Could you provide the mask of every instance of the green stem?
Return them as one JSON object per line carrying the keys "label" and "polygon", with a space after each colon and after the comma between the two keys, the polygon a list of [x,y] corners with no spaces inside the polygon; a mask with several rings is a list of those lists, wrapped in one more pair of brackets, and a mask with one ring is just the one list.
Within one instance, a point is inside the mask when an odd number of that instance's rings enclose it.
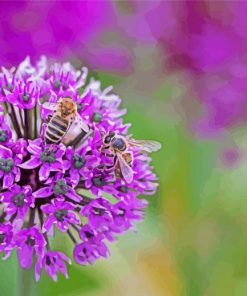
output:
{"label": "green stem", "polygon": [[35,295],[34,290],[35,285],[34,274],[34,270],[32,269],[29,270],[23,269],[19,267],[18,272],[18,280],[17,291],[16,295],[19,296],[31,296]]}

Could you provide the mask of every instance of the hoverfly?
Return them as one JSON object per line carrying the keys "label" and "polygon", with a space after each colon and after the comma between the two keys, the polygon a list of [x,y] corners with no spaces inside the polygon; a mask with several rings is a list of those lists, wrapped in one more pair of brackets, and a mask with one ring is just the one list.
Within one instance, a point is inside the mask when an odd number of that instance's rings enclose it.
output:
{"label": "hoverfly", "polygon": [[116,177],[123,178],[127,183],[131,183],[133,179],[134,173],[132,169],[133,155],[129,148],[132,146],[136,146],[140,147],[142,151],[148,152],[152,152],[157,151],[161,148],[161,144],[159,142],[148,140],[136,140],[127,138],[118,134],[114,132],[111,132],[103,137],[103,143],[101,151],[109,150],[113,154],[109,154],[115,157],[114,164],[114,169]]}
{"label": "hoverfly", "polygon": [[57,103],[50,103],[48,102],[43,104],[44,107],[48,109],[53,110],[53,114],[50,118],[45,131],[45,140],[47,144],[56,144],[62,141],[64,144],[68,144],[71,142],[80,134],[82,138],[86,136],[89,132],[89,128],[87,124],[83,121],[81,117],[77,111],[77,106],[75,102],[71,98],[67,97],[61,97]]}

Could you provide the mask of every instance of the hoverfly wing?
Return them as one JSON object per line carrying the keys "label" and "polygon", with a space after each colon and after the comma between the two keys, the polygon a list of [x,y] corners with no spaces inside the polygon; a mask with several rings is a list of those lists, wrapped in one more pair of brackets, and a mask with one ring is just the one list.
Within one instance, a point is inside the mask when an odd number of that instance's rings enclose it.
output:
{"label": "hoverfly wing", "polygon": [[127,183],[131,183],[133,181],[133,177],[134,173],[132,169],[125,160],[120,153],[117,153],[117,156],[119,163],[122,174],[124,178]]}
{"label": "hoverfly wing", "polygon": [[128,141],[129,144],[133,146],[137,146],[141,147],[142,150],[150,153],[151,152],[155,152],[161,149],[161,144],[159,142],[151,140],[134,140],[132,139]]}

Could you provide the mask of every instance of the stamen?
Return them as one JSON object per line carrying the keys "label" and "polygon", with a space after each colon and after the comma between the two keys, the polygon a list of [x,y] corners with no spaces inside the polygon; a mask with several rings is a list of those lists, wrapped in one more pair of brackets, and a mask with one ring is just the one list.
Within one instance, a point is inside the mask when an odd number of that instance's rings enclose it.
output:
{"label": "stamen", "polygon": [[15,206],[16,204],[16,207],[22,207],[24,204],[25,197],[24,193],[19,193],[21,194],[18,194],[12,197],[12,201]]}
{"label": "stamen", "polygon": [[92,120],[95,122],[100,122],[101,121],[103,117],[99,112],[95,111],[93,114]]}
{"label": "stamen", "polygon": [[7,139],[7,132],[6,131],[2,129],[1,131],[0,129],[0,142],[5,142]]}
{"label": "stamen", "polygon": [[74,162],[73,164],[75,168],[79,169],[83,167],[84,166],[86,162],[86,158],[82,155],[74,154],[73,158]]}

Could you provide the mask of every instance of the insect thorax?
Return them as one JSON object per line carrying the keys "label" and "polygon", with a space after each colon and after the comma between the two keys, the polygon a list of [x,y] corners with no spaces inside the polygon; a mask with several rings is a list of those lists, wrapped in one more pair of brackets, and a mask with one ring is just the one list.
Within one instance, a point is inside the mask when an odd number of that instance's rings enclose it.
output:
{"label": "insect thorax", "polygon": [[76,105],[71,98],[62,98],[60,101],[59,108],[59,112],[61,117],[66,118],[68,120],[72,120],[75,115],[77,110],[76,109]]}
{"label": "insect thorax", "polygon": [[124,139],[119,137],[114,139],[113,138],[112,145],[113,149],[120,151],[121,151],[121,152],[126,150],[127,149],[127,145]]}

